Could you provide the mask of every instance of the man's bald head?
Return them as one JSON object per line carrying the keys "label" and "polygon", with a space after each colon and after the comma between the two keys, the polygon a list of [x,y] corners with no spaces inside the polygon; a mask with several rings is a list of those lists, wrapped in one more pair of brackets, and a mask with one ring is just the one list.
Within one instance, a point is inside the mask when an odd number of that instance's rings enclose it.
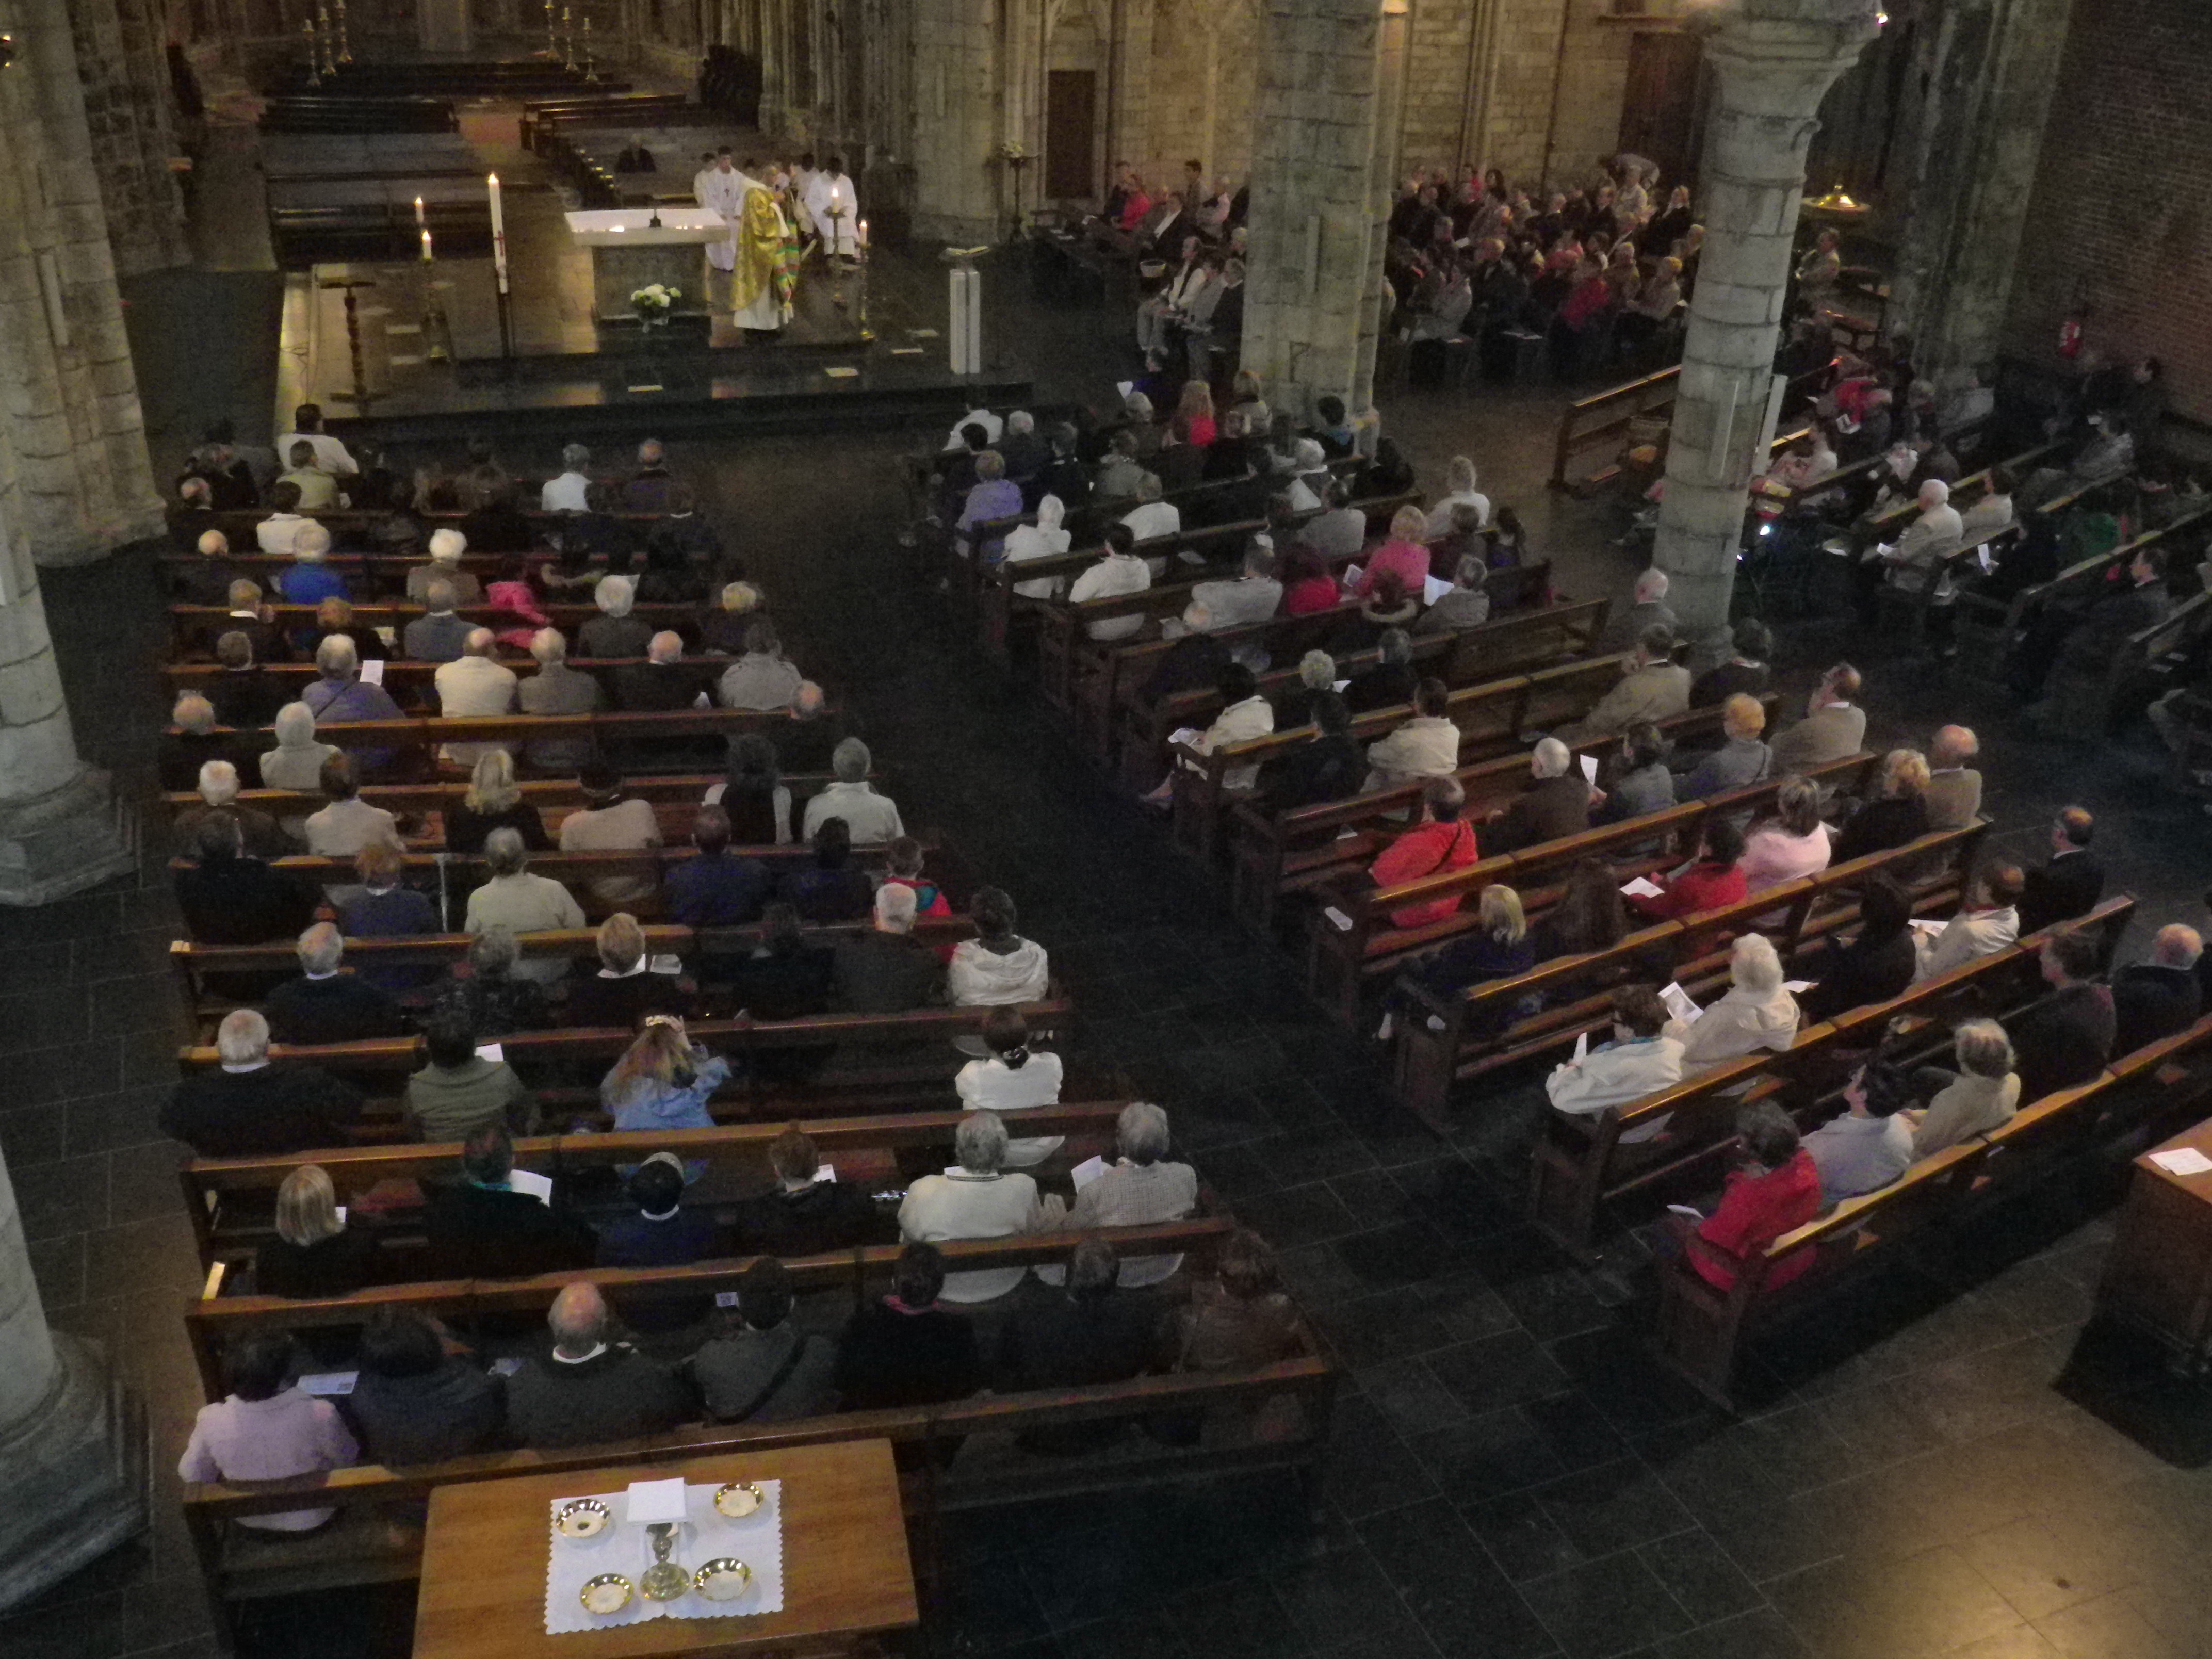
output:
{"label": "man's bald head", "polygon": [[791,706],[793,714],[801,718],[810,719],[820,715],[824,705],[824,695],[820,684],[811,681],[801,681],[793,695]]}
{"label": "man's bald head", "polygon": [[198,552],[204,556],[220,556],[228,554],[229,550],[228,538],[222,531],[210,529],[200,534],[197,544]]}
{"label": "man's bald head", "polygon": [[678,661],[683,654],[683,641],[680,635],[673,631],[665,630],[653,635],[648,644],[648,658],[654,664],[672,664]]}
{"label": "man's bald head", "polygon": [[1634,597],[1637,603],[1654,603],[1663,599],[1668,592],[1670,580],[1667,573],[1654,567],[1648,568],[1638,576],[1634,589]]}
{"label": "man's bald head", "polygon": [[557,1350],[574,1358],[586,1355],[603,1340],[609,1313],[599,1289],[586,1281],[568,1284],[557,1296],[549,1315],[549,1324]]}
{"label": "man's bald head", "polygon": [[490,629],[478,627],[466,635],[463,644],[464,654],[472,657],[488,658],[492,655],[496,643],[495,637]]}
{"label": "man's bald head", "polygon": [[1949,725],[1939,729],[1931,741],[1928,757],[1932,768],[1942,769],[1962,765],[1978,756],[1978,741],[1976,734],[1969,728],[1956,725]]}
{"label": "man's bald head", "polygon": [[2197,930],[2182,924],[2172,924],[2160,929],[2153,940],[2152,957],[2154,963],[2159,966],[2185,970],[2193,969],[2202,953],[2202,938]]}

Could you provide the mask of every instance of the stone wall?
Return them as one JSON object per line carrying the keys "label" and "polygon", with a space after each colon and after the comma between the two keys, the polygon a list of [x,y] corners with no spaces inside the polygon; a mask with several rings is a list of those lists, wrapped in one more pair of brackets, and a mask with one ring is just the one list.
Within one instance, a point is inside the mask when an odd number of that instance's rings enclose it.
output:
{"label": "stone wall", "polygon": [[2212,30],[2207,30],[2204,0],[2130,0],[2130,4],[2077,4],[2058,73],[2059,93],[2045,131],[2007,331],[2008,349],[2040,366],[2055,368],[2060,322],[2076,304],[2086,307],[2088,344],[2113,357],[2154,354],[2165,359],[2172,407],[2178,413],[2212,421],[2212,203],[2204,186],[2212,172]]}
{"label": "stone wall", "polygon": [[173,129],[164,19],[156,0],[71,0],[69,9],[89,140],[111,233],[116,270],[124,276],[182,264],[188,259],[181,197],[168,161],[181,152]]}
{"label": "stone wall", "polygon": [[1162,0],[1152,19],[1147,140],[1141,157],[1127,156],[1155,190],[1179,187],[1186,159],[1200,159],[1210,181],[1222,177],[1242,183],[1251,173],[1255,100],[1259,57],[1257,11],[1249,0]]}

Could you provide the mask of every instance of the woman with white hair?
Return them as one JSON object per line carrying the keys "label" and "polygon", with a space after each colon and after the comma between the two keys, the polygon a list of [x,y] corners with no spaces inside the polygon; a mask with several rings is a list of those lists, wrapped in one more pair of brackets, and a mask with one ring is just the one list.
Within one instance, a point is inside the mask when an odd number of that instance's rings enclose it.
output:
{"label": "woman with white hair", "polygon": [[428,562],[410,568],[405,591],[410,603],[427,604],[429,583],[442,580],[453,587],[457,605],[473,605],[480,603],[483,594],[478,578],[461,567],[460,561],[469,544],[462,531],[447,526],[433,532],[428,543]]}
{"label": "woman with white hair", "polygon": [[721,586],[714,605],[701,623],[701,653],[711,656],[736,656],[743,651],[744,634],[753,617],[766,605],[763,592],[754,582],[734,580]]}
{"label": "woman with white hair", "polygon": [[[548,627],[532,635],[527,649],[538,665],[538,673],[520,680],[516,689],[518,708],[526,715],[591,714],[605,705],[605,690],[595,677],[567,665],[567,640],[559,631]],[[590,757],[593,747],[589,737],[534,738],[525,746],[526,763],[539,773],[573,774]]]}
{"label": "woman with white hair", "polygon": [[[1133,1101],[1117,1116],[1115,1158],[1097,1177],[1081,1187],[1063,1224],[1070,1231],[1157,1224],[1183,1219],[1197,1212],[1199,1196],[1198,1179],[1191,1164],[1170,1160],[1171,1139],[1169,1115],[1158,1104]],[[1183,1257],[1176,1254],[1130,1257],[1121,1262],[1118,1283],[1127,1289],[1158,1285],[1178,1271]],[[1039,1267],[1038,1275],[1048,1283],[1059,1284],[1061,1268]]]}
{"label": "woman with white hair", "polygon": [[849,736],[838,743],[831,756],[834,781],[807,800],[801,826],[801,836],[810,842],[824,820],[833,816],[844,818],[852,843],[863,846],[884,844],[906,834],[896,802],[876,793],[868,781],[873,761],[866,742]]}
{"label": "woman with white hair", "polygon": [[1919,1085],[1941,1085],[1924,1108],[1903,1114],[1912,1125],[1912,1150],[1915,1158],[1924,1158],[1970,1138],[2001,1127],[2015,1115],[2022,1089],[2014,1048],[2003,1027],[1992,1019],[1962,1022],[1954,1031],[1954,1054],[1959,1070],[1923,1066],[1913,1080]]}
{"label": "woman with white hair", "polygon": [[316,717],[306,702],[285,704],[273,721],[276,747],[258,756],[262,787],[308,793],[319,793],[323,763],[342,753],[338,747],[315,739]]}
{"label": "woman with white hair", "polygon": [[[489,879],[468,895],[464,931],[478,935],[497,927],[516,934],[548,931],[582,929],[586,924],[582,908],[560,881],[527,872],[527,851],[520,836],[510,828],[501,828],[487,836],[483,855]],[[519,960],[513,969],[516,976],[550,985],[567,976],[568,963],[557,956]]]}
{"label": "woman with white hair", "polygon": [[1316,512],[1322,507],[1330,479],[1327,453],[1317,439],[1302,438],[1297,441],[1292,450],[1291,477],[1288,489],[1291,511],[1303,514]]}
{"label": "woman with white hair", "polygon": [[1685,1075],[1763,1049],[1779,1053],[1791,1047],[1801,1020],[1796,1000],[1784,987],[1783,965],[1771,943],[1761,934],[1749,933],[1735,939],[1730,957],[1730,989],[1692,1020],[1670,1019],[1664,1033],[1683,1043],[1682,1064]]}
{"label": "woman with white hair", "polygon": [[1491,514],[1491,502],[1477,488],[1478,478],[1475,465],[1468,456],[1454,456],[1447,467],[1448,493],[1430,508],[1425,518],[1425,539],[1433,540],[1443,536],[1452,529],[1453,507],[1463,504],[1474,507],[1480,514],[1477,528],[1487,527]]}
{"label": "woman with white hair", "polygon": [[606,575],[599,580],[593,588],[593,602],[601,614],[584,622],[579,632],[578,644],[582,657],[593,659],[632,659],[646,657],[653,629],[650,623],[630,615],[635,600],[635,586],[627,576]]}
{"label": "woman with white hair", "polygon": [[[1063,527],[1065,507],[1057,495],[1045,494],[1038,503],[1036,523],[1018,526],[1006,537],[1003,557],[1009,564],[1066,553],[1071,546],[1072,532]],[[1021,597],[1046,599],[1055,598],[1065,582],[1063,578],[1045,578],[1016,584],[1013,591]]]}
{"label": "woman with white hair", "polygon": [[[1063,1210],[1058,1196],[1042,1201],[1033,1177],[1005,1170],[1009,1139],[1004,1123],[995,1113],[979,1109],[965,1115],[955,1133],[956,1167],[943,1175],[926,1175],[915,1182],[900,1206],[898,1218],[902,1240],[911,1243],[1007,1237],[1049,1229],[1058,1224]],[[1016,1289],[1028,1273],[1025,1267],[1015,1267],[948,1273],[940,1299],[959,1304],[991,1301]]]}

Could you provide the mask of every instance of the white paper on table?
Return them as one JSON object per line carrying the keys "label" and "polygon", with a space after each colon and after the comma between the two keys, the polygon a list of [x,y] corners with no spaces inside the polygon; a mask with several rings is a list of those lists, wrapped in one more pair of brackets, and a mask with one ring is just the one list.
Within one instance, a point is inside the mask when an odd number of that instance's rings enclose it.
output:
{"label": "white paper on table", "polygon": [[1071,1181],[1075,1190],[1079,1191],[1103,1176],[1107,1169],[1102,1155],[1095,1155],[1071,1170]]}
{"label": "white paper on table", "polygon": [[508,1183],[511,1189],[526,1194],[550,1206],[553,1187],[552,1180],[544,1175],[526,1170],[517,1169],[509,1172]]}
{"label": "white paper on table", "polygon": [[1424,602],[1431,606],[1451,590],[1451,582],[1430,574],[1424,579]]}
{"label": "white paper on table", "polygon": [[1643,897],[1661,897],[1665,890],[1646,878],[1639,877],[1623,885],[1620,890],[1623,896]]}
{"label": "white paper on table", "polygon": [[1784,981],[1784,988],[1794,995],[1801,994],[1813,988],[1815,981]]}
{"label": "white paper on table", "polygon": [[679,1478],[631,1482],[626,1490],[625,1519],[634,1526],[659,1522],[680,1522],[685,1519],[685,1483]]}
{"label": "white paper on table", "polygon": [[349,1395],[354,1391],[359,1373],[354,1370],[302,1374],[298,1380],[299,1386],[305,1393],[319,1397],[335,1397]]}
{"label": "white paper on table", "polygon": [[381,686],[384,676],[385,660],[380,658],[372,658],[360,662],[358,665],[361,682],[369,684]]}
{"label": "white paper on table", "polygon": [[766,1614],[783,1610],[786,1596],[780,1480],[759,1480],[765,1501],[752,1515],[732,1519],[713,1509],[714,1485],[683,1485],[683,1517],[669,1559],[691,1572],[708,1560],[731,1556],[746,1562],[754,1577],[745,1594],[731,1601],[710,1601],[691,1590],[667,1602],[653,1602],[637,1594],[620,1613],[598,1616],[584,1610],[578,1595],[585,1582],[605,1572],[620,1572],[635,1584],[654,1557],[645,1527],[618,1520],[589,1540],[568,1540],[554,1534],[550,1517],[579,1497],[593,1496],[620,1516],[623,1492],[575,1493],[551,1499],[548,1509],[545,1631],[550,1635],[642,1623],[655,1619],[690,1620]]}
{"label": "white paper on table", "polygon": [[1596,784],[1599,765],[1598,758],[1593,755],[1584,755],[1579,757],[1581,769],[1588,784],[1594,787]]}
{"label": "white paper on table", "polygon": [[1571,1060],[1577,1063],[1583,1061],[1587,1056],[1589,1047],[1589,1032],[1585,1030],[1578,1034]]}
{"label": "white paper on table", "polygon": [[2183,1147],[2166,1152],[2150,1154],[2151,1161],[2171,1174],[2185,1176],[2203,1174],[2212,1170],[2212,1160],[2193,1147]]}
{"label": "white paper on table", "polygon": [[1928,919],[1913,919],[1909,923],[1909,927],[1914,930],[1933,936],[1940,935],[1948,925],[1945,921]]}
{"label": "white paper on table", "polygon": [[1672,1016],[1686,1024],[1692,1023],[1701,1016],[1702,1010],[1677,983],[1670,983],[1659,993],[1660,1000]]}
{"label": "white paper on table", "polygon": [[497,1042],[478,1045],[475,1051],[477,1056],[495,1064],[503,1063],[503,1044]]}

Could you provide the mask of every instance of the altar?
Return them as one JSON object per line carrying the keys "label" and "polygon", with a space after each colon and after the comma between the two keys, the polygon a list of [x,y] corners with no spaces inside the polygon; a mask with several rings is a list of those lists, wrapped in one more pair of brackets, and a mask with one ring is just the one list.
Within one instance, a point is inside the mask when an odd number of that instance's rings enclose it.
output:
{"label": "altar", "polygon": [[681,293],[673,310],[676,315],[708,316],[713,309],[704,245],[726,240],[729,233],[725,221],[714,211],[702,207],[664,206],[656,211],[645,208],[568,212],[563,216],[574,241],[592,250],[595,317],[601,322],[629,319],[636,314],[629,297],[634,290],[655,282],[671,286]]}

